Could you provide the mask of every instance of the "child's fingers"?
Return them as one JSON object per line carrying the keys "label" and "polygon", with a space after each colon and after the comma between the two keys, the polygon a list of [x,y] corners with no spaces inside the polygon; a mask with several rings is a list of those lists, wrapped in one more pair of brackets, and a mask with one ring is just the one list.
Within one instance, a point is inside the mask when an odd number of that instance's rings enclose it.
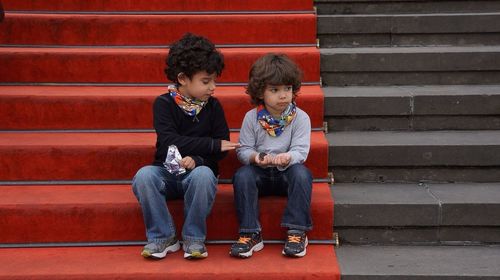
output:
{"label": "child's fingers", "polygon": [[226,140],[222,140],[221,143],[221,150],[222,152],[226,151],[233,150],[240,147],[241,145],[238,143],[231,142]]}
{"label": "child's fingers", "polygon": [[194,160],[191,157],[187,156],[189,157],[182,158],[179,163],[181,167],[188,169],[194,169],[195,165],[195,164]]}

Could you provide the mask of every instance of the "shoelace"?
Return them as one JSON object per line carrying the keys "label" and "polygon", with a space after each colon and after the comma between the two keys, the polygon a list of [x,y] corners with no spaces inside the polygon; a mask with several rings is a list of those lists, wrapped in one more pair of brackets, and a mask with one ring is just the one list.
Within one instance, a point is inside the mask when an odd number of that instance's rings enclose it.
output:
{"label": "shoelace", "polygon": [[251,239],[251,237],[244,236],[240,236],[238,242],[239,243],[245,244],[249,243],[249,242]]}
{"label": "shoelace", "polygon": [[289,235],[288,238],[288,242],[296,243],[300,243],[302,238],[300,235]]}

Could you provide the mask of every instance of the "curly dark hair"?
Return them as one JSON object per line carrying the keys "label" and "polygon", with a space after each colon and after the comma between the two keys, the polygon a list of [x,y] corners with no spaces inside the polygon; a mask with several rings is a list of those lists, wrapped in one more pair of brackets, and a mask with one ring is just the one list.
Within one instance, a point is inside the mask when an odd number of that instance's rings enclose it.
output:
{"label": "curly dark hair", "polygon": [[213,43],[203,36],[199,36],[191,33],[187,33],[179,40],[171,45],[166,61],[166,67],[164,71],[168,79],[175,83],[179,87],[178,74],[183,73],[191,79],[193,75],[201,71],[205,71],[209,74],[216,73],[220,76],[224,67],[224,62],[223,55],[218,51],[216,49]]}
{"label": "curly dark hair", "polygon": [[249,73],[249,81],[245,92],[250,95],[252,104],[257,105],[263,104],[262,98],[267,85],[292,85],[293,98],[295,98],[300,90],[302,77],[302,72],[298,66],[287,55],[283,54],[268,53],[257,60],[252,66]]}

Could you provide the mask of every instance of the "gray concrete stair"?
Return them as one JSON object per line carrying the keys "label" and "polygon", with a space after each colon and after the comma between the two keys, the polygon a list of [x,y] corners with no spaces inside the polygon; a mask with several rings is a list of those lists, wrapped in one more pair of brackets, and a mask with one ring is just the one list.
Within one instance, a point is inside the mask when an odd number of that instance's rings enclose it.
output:
{"label": "gray concrete stair", "polygon": [[339,235],[341,244],[349,244],[364,245],[368,244],[415,245],[456,245],[500,243],[500,183],[476,183],[430,184],[426,183],[414,184],[372,184],[368,183],[348,184],[341,183],[332,185],[332,195],[335,202],[334,215],[334,229]]}
{"label": "gray concrete stair", "polygon": [[496,45],[500,44],[500,12],[476,13],[466,13],[394,14],[328,15],[319,15],[317,29],[320,46],[324,48],[339,47],[386,46],[433,46]]}
{"label": "gray concrete stair", "polygon": [[500,85],[439,85],[437,86],[363,86],[341,87],[327,87],[323,88],[325,96],[325,119],[328,123],[329,131],[364,130],[378,131],[384,130],[500,130]]}
{"label": "gray concrete stair", "polygon": [[353,131],[331,132],[326,135],[329,143],[329,169],[333,171],[336,181],[341,182],[489,182],[500,181],[500,130],[487,130],[483,131]]}
{"label": "gray concrete stair", "polygon": [[464,279],[471,280],[500,279],[500,268],[498,264],[500,259],[500,246],[383,246],[342,246],[335,249],[340,266],[342,280],[436,280]]}
{"label": "gray concrete stair", "polygon": [[313,0],[317,9],[318,14],[379,14],[402,13],[446,13],[469,12],[491,12],[500,11],[500,2],[495,0],[410,0],[379,0],[375,1],[363,0]]}
{"label": "gray concrete stair", "polygon": [[498,84],[500,80],[500,46],[487,46],[483,47],[475,46],[473,47],[400,47],[346,48],[329,48],[321,49],[321,75],[324,86],[383,85],[420,85],[487,84]]}

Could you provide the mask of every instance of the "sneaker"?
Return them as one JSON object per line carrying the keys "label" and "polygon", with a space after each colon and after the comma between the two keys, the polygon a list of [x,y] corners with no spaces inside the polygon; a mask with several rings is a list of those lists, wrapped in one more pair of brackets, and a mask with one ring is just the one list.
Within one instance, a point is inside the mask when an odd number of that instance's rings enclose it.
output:
{"label": "sneaker", "polygon": [[288,233],[288,237],[285,243],[284,250],[283,248],[282,254],[286,256],[293,257],[302,257],[306,255],[306,248],[308,244],[308,239],[305,232],[300,230],[289,230]]}
{"label": "sneaker", "polygon": [[253,233],[241,233],[237,242],[232,245],[229,254],[234,257],[247,258],[251,257],[254,251],[256,252],[262,250],[264,246],[262,238],[260,232]]}
{"label": "sneaker", "polygon": [[186,259],[200,259],[208,257],[208,253],[204,243],[200,241],[184,241],[183,243],[184,257]]}
{"label": "sneaker", "polygon": [[146,258],[160,259],[164,258],[167,254],[168,253],[177,252],[180,248],[180,244],[176,237],[172,237],[174,238],[169,239],[164,242],[159,243],[155,243],[153,242],[146,245],[141,253],[142,256]]}

